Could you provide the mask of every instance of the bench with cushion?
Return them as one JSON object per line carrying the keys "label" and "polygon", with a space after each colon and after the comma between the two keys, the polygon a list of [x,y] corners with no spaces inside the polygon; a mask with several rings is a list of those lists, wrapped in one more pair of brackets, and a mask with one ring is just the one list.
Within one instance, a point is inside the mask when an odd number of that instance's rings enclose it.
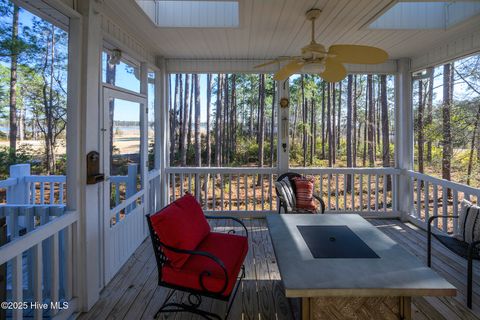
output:
{"label": "bench with cushion", "polygon": [[[278,211],[280,214],[282,208],[284,213],[324,213],[325,209],[325,204],[321,197],[313,191],[313,183],[308,179],[297,173],[291,172],[287,172],[287,173],[280,175],[275,182],[275,188],[277,197],[279,200],[279,206]],[[302,191],[297,190],[297,185],[303,187]],[[318,201],[317,205],[314,200]]]}
{"label": "bench with cushion", "polygon": [[[219,315],[200,309],[202,295],[229,302],[223,318],[227,318],[229,312],[240,282],[245,276],[243,263],[248,251],[248,232],[245,226],[239,219],[219,216],[211,217],[205,216],[200,205],[193,196],[187,194],[156,213],[151,215],[147,215],[147,219],[158,268],[158,285],[172,289],[156,314],[155,319],[162,313],[181,312],[189,312],[200,316],[206,319],[223,319]],[[212,232],[206,219],[230,219],[240,224],[245,232],[245,236],[235,234],[234,229],[227,233]],[[186,302],[169,302],[176,290],[180,290],[188,293],[188,298]]]}
{"label": "bench with cushion", "polygon": [[[473,269],[473,260],[480,260],[480,253],[478,246],[480,243],[480,208],[463,199],[459,216],[438,215],[429,218],[427,228],[428,235],[427,242],[427,265],[431,268],[431,244],[433,236],[447,248],[451,251],[467,260],[467,304],[468,308],[472,308],[472,291]],[[454,234],[446,234],[432,231],[432,222],[441,217],[457,219],[453,221],[457,224],[458,233]]]}

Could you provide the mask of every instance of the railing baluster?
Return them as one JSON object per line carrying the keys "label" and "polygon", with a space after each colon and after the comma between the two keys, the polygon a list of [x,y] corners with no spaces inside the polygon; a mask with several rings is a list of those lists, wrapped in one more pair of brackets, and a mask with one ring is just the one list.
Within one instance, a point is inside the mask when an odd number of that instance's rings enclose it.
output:
{"label": "railing baluster", "polygon": [[387,211],[387,197],[388,187],[387,189],[389,177],[385,174],[383,174],[383,212],[386,213]]}
{"label": "railing baluster", "polygon": [[[51,266],[52,264],[51,271],[52,272],[51,279],[51,301],[55,303],[55,302],[59,302],[59,274],[60,276],[59,267],[59,233],[55,233],[52,237]],[[54,316],[59,310],[55,308],[52,308],[51,311]]]}
{"label": "railing baluster", "polygon": [[421,192],[422,180],[419,178],[417,178],[417,218],[421,219]]}
{"label": "railing baluster", "polygon": [[443,216],[442,221],[445,226],[445,227],[444,231],[448,231],[448,221],[446,216],[448,215],[448,207],[447,209],[448,202],[447,204],[448,198],[448,188],[444,186],[442,186],[442,215],[444,215],[444,218]]}
{"label": "railing baluster", "polygon": [[188,175],[188,191],[191,195],[192,193],[192,186],[191,182],[192,178],[192,174],[190,172]]}
{"label": "railing baluster", "polygon": [[229,174],[229,211],[232,211],[232,174]]}
{"label": "railing baluster", "polygon": [[182,172],[180,175],[180,193],[179,197],[182,197],[184,194],[184,175]]}
{"label": "railing baluster", "polygon": [[263,181],[264,177],[263,174],[260,174],[260,179],[261,201],[261,207],[263,212],[265,210],[264,201],[264,185]]}
{"label": "railing baluster", "polygon": [[[23,284],[22,261],[22,253],[21,253],[12,259],[12,301],[22,303],[23,301]],[[12,313],[12,317],[14,320],[23,318],[23,308],[13,308]]]}
{"label": "railing baluster", "polygon": [[[42,251],[43,253],[42,246],[42,242],[38,242],[34,247],[35,266],[34,271],[34,281],[33,286],[34,294],[34,298],[36,302],[43,303],[42,281],[43,271],[43,264],[42,257],[43,259]],[[34,315],[35,319],[42,319],[43,313],[42,308],[35,308]]]}
{"label": "railing baluster", "polygon": [[323,192],[323,174],[320,174],[319,177],[320,181],[319,188],[319,196],[323,198],[324,197]]}
{"label": "railing baluster", "polygon": [[177,188],[176,183],[176,176],[178,175],[174,174],[172,176],[173,180],[172,178],[173,189],[172,187],[173,195],[173,201],[177,200],[176,199]]}
{"label": "railing baluster", "polygon": [[64,204],[64,183],[59,183],[59,204]]}
{"label": "railing baluster", "polygon": [[35,204],[36,202],[36,184],[35,182],[31,182],[30,185],[30,202],[31,204]]}
{"label": "railing baluster", "polygon": [[273,201],[272,185],[273,175],[271,173],[268,175],[269,179],[269,195],[268,193],[269,199],[269,210],[272,211],[273,211],[272,203]]}
{"label": "railing baluster", "polygon": [[248,174],[245,174],[244,177],[244,181],[245,197],[245,210],[248,210]]}
{"label": "railing baluster", "polygon": [[355,175],[353,172],[350,176],[351,182],[351,190],[350,188],[351,196],[351,210],[354,211],[355,211]]}
{"label": "railing baluster", "polygon": [[[438,187],[435,183],[433,186],[433,216],[438,216]],[[438,229],[439,222],[437,221],[440,219],[435,219],[435,225]],[[444,230],[445,232],[445,229],[443,229]],[[444,226],[442,227],[444,228]]]}
{"label": "railing baluster", "polygon": [[430,182],[426,181],[424,183],[424,207],[425,221],[428,221],[429,217],[429,183]]}
{"label": "railing baluster", "polygon": [[379,195],[378,197],[379,191],[379,175],[377,174],[375,174],[375,210],[376,214],[378,212],[379,204]]}
{"label": "railing baluster", "polygon": [[49,183],[50,195],[50,204],[54,204],[55,203],[55,199],[54,195],[55,191],[55,183],[51,182]]}
{"label": "railing baluster", "polygon": [[366,212],[370,213],[371,211],[371,174],[368,174],[367,177],[367,184],[368,182],[367,189],[367,193],[368,207],[368,211]]}
{"label": "railing baluster", "polygon": [[212,176],[212,210],[215,211],[216,211],[216,205],[217,207],[216,200],[216,180],[217,176],[218,175],[214,174]]}
{"label": "railing baluster", "polygon": [[241,210],[240,209],[240,173],[238,173],[237,176],[237,211]]}
{"label": "railing baluster", "polygon": [[363,174],[360,174],[359,177],[359,185],[360,189],[359,193],[360,207],[360,212],[363,212]]}
{"label": "railing baluster", "polygon": [[253,204],[253,210],[256,211],[257,198],[256,197],[256,183],[257,175],[253,174],[255,175],[252,175],[252,179],[253,195],[253,200],[252,198]]}
{"label": "railing baluster", "polygon": [[339,175],[337,174],[335,174],[335,201],[336,205],[335,210],[338,211],[339,209],[339,191],[338,193],[339,185]]}
{"label": "railing baluster", "polygon": [[327,177],[327,189],[328,195],[327,193],[328,201],[327,207],[330,212],[331,208],[331,174],[328,174]]}
{"label": "railing baluster", "polygon": [[221,200],[221,211],[223,214],[224,210],[224,173],[220,174],[220,184],[221,190],[220,188]]}
{"label": "railing baluster", "polygon": [[347,183],[347,179],[348,179],[347,175],[343,175],[343,182],[344,186],[343,190],[344,196],[344,211],[347,211],[347,189],[346,187]]}
{"label": "railing baluster", "polygon": [[45,203],[44,199],[45,200],[44,196],[45,190],[45,186],[44,182],[41,182],[40,185],[40,204],[44,204]]}
{"label": "railing baluster", "polygon": [[[458,216],[458,191],[454,190],[452,190],[453,194],[453,214],[454,216]],[[458,230],[456,222],[455,224],[454,222],[453,227],[454,233],[457,233]]]}

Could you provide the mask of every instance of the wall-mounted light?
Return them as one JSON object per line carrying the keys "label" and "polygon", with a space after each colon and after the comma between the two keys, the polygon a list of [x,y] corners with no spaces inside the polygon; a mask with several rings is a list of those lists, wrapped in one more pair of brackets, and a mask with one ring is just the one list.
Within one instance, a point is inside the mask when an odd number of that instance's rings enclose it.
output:
{"label": "wall-mounted light", "polygon": [[282,128],[281,132],[282,146],[284,152],[288,151],[287,150],[287,142],[289,129],[288,126],[288,112],[289,100],[286,98],[281,98],[280,103],[281,111],[285,110],[284,114],[281,120],[282,122],[281,124]]}
{"label": "wall-mounted light", "polygon": [[117,49],[115,49],[110,52],[110,57],[108,61],[109,64],[112,65],[118,65],[120,62],[122,57],[122,53],[121,50]]}

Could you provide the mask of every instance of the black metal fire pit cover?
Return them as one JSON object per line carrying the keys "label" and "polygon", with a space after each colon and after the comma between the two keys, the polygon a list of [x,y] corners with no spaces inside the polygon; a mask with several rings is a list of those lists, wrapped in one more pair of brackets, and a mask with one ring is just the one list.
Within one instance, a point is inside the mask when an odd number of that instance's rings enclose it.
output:
{"label": "black metal fire pit cover", "polygon": [[376,253],[347,226],[303,226],[299,225],[297,227],[311,252],[314,258],[380,258]]}

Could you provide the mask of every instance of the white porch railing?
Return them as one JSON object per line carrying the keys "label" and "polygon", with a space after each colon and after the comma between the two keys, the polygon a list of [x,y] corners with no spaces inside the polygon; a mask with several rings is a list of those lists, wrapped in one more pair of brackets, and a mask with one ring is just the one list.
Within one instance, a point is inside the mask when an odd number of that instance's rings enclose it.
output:
{"label": "white porch railing", "polygon": [[[21,319],[25,317],[41,319],[45,316],[52,317],[67,318],[77,310],[77,287],[74,276],[78,272],[74,269],[77,264],[75,260],[77,254],[78,212],[68,212],[22,236],[17,232],[10,233],[11,241],[0,247],[0,272],[7,277],[1,284],[6,285],[6,295],[10,298],[1,300],[9,302],[5,306],[7,317],[14,319]],[[5,237],[5,227],[1,227],[0,232]],[[34,217],[29,218],[33,218],[29,224],[33,224]]]}
{"label": "white porch railing", "polygon": [[[411,185],[413,192],[413,203],[412,218],[421,224],[425,224],[430,216],[443,215],[457,216],[459,213],[461,200],[465,199],[478,204],[480,200],[480,189],[442,179],[437,178],[417,172],[409,171],[408,174],[411,179]],[[452,218],[435,219],[435,227],[445,232],[457,232],[457,226]]]}
{"label": "white porch railing", "polygon": [[[171,167],[166,169],[168,190],[168,200],[173,201],[186,192],[195,195],[206,212],[250,213],[264,214],[277,211],[277,202],[274,183],[279,175],[278,168],[263,168],[251,167],[231,168],[225,167],[217,168]],[[396,191],[397,180],[400,170],[393,168],[293,168],[290,170],[303,174],[313,175],[315,179],[315,190],[324,200],[326,204],[326,210],[332,212],[359,212],[365,215],[387,214],[391,216],[398,214],[398,197]]]}

